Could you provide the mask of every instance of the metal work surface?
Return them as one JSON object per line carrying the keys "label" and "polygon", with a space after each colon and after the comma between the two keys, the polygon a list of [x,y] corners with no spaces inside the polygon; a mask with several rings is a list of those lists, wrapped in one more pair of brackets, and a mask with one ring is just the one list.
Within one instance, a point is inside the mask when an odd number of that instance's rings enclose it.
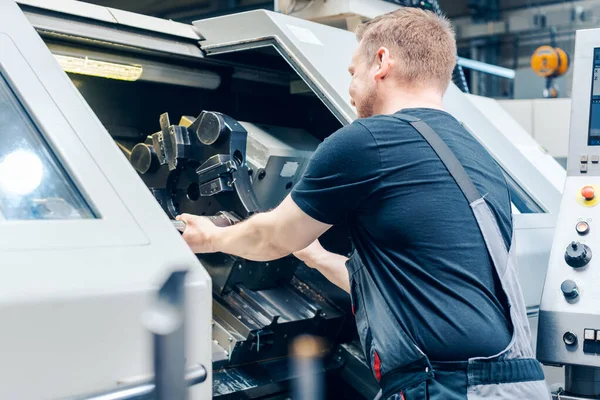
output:
{"label": "metal work surface", "polygon": [[[11,106],[2,105],[0,115],[1,122],[0,169],[31,178],[16,184],[3,174],[1,198],[21,196],[23,208],[39,218],[23,221],[22,217],[0,220],[1,250],[4,265],[9,265],[0,281],[0,315],[5,324],[2,336],[0,369],[3,375],[0,397],[26,399],[61,398],[114,388],[120,383],[136,383],[152,370],[151,336],[139,322],[158,286],[173,269],[188,268],[187,293],[193,319],[185,326],[189,335],[187,358],[189,363],[207,365],[208,381],[191,389],[191,398],[206,398],[211,394],[210,341],[210,317],[211,285],[209,277],[115,145],[113,141],[14,1],[2,0],[0,7],[0,85]],[[60,191],[42,192],[51,181],[51,165],[42,163],[41,176],[31,175],[44,147],[64,178],[53,180],[57,185],[62,181],[79,193],[95,218],[74,218],[75,202]],[[27,129],[47,146],[24,147],[21,140]],[[30,385],[31,376],[36,376],[36,385]],[[13,206],[7,214],[15,215]],[[24,182],[33,182],[29,188]]]}

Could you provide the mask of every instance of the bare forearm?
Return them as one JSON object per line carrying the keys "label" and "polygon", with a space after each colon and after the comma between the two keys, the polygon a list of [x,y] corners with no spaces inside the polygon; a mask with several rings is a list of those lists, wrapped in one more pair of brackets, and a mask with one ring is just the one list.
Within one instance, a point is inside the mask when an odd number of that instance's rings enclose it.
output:
{"label": "bare forearm", "polygon": [[350,293],[350,286],[348,270],[345,265],[348,259],[347,257],[325,251],[316,256],[312,257],[308,257],[303,261],[310,267],[319,270],[328,280],[348,293]]}
{"label": "bare forearm", "polygon": [[178,215],[177,219],[185,222],[186,227],[183,233],[183,238],[195,253],[207,253],[222,252],[255,261],[268,261],[280,258],[305,248],[332,226],[318,221],[302,211],[288,195],[279,206],[270,212],[260,213],[247,220],[230,227],[222,228],[215,226],[209,218],[186,214]]}
{"label": "bare forearm", "polygon": [[288,249],[283,242],[276,237],[276,229],[273,228],[271,213],[262,213],[256,215],[248,220],[230,227],[222,228],[216,231],[211,238],[215,251],[237,256],[254,261],[268,261],[280,258],[290,254],[295,249]]}

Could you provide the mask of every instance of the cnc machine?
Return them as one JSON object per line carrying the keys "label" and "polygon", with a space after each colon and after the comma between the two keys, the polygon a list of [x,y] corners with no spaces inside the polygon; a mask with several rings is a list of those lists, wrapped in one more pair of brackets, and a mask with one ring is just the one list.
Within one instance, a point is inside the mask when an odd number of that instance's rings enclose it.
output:
{"label": "cnc machine", "polygon": [[[204,297],[188,310],[187,317],[198,330],[187,335],[189,346],[200,350],[194,360],[207,368],[209,381],[193,387],[202,399],[210,393],[217,398],[252,398],[285,392],[291,378],[287,357],[289,342],[301,332],[326,338],[328,354],[322,372],[345,383],[347,396],[374,397],[376,390],[355,339],[348,296],[291,256],[272,262],[253,262],[221,254],[193,256],[169,221],[182,212],[215,217],[215,223],[233,223],[276,206],[298,181],[315,147],[330,134],[357,117],[347,94],[350,78],[345,72],[357,43],[352,33],[272,12],[256,11],[194,22],[193,26],[67,0],[49,2],[0,0],[0,71],[29,121],[43,125],[42,135],[81,195],[61,196],[70,205],[64,215],[91,222],[120,221],[123,229],[96,232],[97,253],[78,248],[87,231],[70,220],[60,237],[44,224],[36,225],[35,237],[43,246],[14,235],[15,247],[24,251],[43,247],[36,261],[12,252],[24,266],[45,261],[39,272],[46,275],[47,290],[61,296],[70,307],[76,307],[90,279],[105,293],[97,305],[115,313],[98,315],[81,305],[87,323],[86,337],[70,331],[82,321],[66,310],[48,338],[26,337],[39,350],[48,342],[54,350],[41,358],[48,363],[63,356],[62,370],[43,369],[49,387],[28,387],[25,398],[57,398],[88,393],[140,380],[150,374],[142,331],[137,326],[146,295],[129,301],[113,295],[130,280],[157,287],[168,266],[188,265],[198,270],[200,283],[188,277],[188,285],[201,286],[196,295]],[[511,188],[521,276],[533,327],[547,262],[564,170],[521,129],[499,117],[501,109],[493,100],[466,95],[452,84],[445,97],[445,107],[488,149],[500,165]],[[3,343],[37,376],[40,356],[19,340],[28,327],[16,324]],[[323,236],[324,246],[343,255],[352,250],[343,225]],[[99,203],[109,195],[125,203],[121,215],[82,205]],[[22,267],[22,281],[2,279],[17,290],[25,286],[40,297],[41,288]],[[11,397],[20,387],[22,376],[11,370],[10,377],[0,388],[0,397]],[[82,375],[89,362],[98,377],[76,382],[59,378],[77,369]],[[31,320],[56,317],[57,311],[33,302]],[[61,246],[77,268],[65,270],[51,246]],[[17,322],[24,306],[8,298],[2,306]],[[74,272],[79,291],[69,292],[55,281],[68,282]],[[38,208],[57,214],[51,195],[46,196]],[[108,333],[119,346],[105,345],[91,351],[95,339],[101,344]],[[7,152],[0,154],[7,169],[15,168]],[[21,221],[12,223],[13,229],[26,231],[28,225]],[[28,215],[20,205],[8,209],[16,215]],[[3,371],[12,367],[12,360],[1,361]]]}

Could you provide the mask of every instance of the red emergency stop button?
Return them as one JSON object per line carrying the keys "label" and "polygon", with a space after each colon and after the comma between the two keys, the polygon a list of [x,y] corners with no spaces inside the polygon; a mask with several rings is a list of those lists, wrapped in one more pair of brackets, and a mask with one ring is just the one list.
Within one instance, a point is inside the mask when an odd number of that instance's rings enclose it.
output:
{"label": "red emergency stop button", "polygon": [[594,199],[595,197],[595,191],[593,187],[591,186],[586,186],[581,189],[581,194],[586,201],[590,201]]}

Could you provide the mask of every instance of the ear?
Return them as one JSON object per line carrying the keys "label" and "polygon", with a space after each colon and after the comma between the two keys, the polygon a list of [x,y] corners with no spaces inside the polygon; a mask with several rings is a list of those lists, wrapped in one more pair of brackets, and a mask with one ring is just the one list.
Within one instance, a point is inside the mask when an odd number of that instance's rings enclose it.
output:
{"label": "ear", "polygon": [[374,78],[376,81],[383,80],[390,72],[392,65],[392,61],[390,58],[390,54],[389,50],[385,47],[380,47],[376,54],[376,60],[377,69]]}

